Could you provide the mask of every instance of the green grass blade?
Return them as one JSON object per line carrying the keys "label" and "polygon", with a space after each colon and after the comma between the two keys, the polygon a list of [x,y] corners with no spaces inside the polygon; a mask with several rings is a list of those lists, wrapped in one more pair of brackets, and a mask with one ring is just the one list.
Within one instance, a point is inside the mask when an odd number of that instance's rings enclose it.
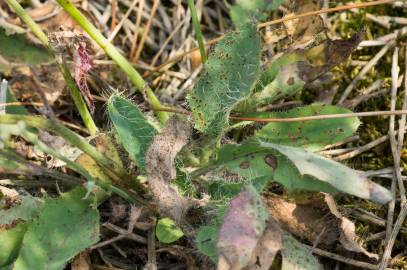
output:
{"label": "green grass blade", "polygon": [[205,63],[207,59],[206,52],[203,40],[203,37],[201,29],[199,20],[198,19],[196,10],[194,2],[194,0],[188,0],[188,4],[191,14],[193,24],[197,38],[198,43],[201,57],[201,61],[203,64]]}
{"label": "green grass blade", "polygon": [[[155,95],[153,91],[125,57],[120,54],[120,53],[99,31],[72,3],[68,0],[56,0],[61,6],[89,35],[106,53],[122,70],[129,78],[138,91],[146,95],[148,103],[155,109],[158,109],[162,107],[161,103]],[[169,119],[168,113],[162,111],[157,113],[160,119],[162,123]]]}
{"label": "green grass blade", "polygon": [[[62,73],[67,84],[69,90],[73,98],[75,104],[79,112],[86,127],[91,135],[97,134],[98,130],[86,105],[80,93],[80,91],[70,73],[68,67],[64,64],[59,64],[59,67]],[[6,0],[10,6],[16,13],[27,25],[31,30],[44,45],[52,51],[49,47],[48,39],[45,33],[41,29],[37,23],[30,17],[19,3],[15,0]]]}

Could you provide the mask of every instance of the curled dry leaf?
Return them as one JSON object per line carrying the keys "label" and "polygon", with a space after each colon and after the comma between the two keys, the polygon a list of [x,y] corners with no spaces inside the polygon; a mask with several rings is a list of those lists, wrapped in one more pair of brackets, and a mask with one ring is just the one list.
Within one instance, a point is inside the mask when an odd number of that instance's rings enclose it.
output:
{"label": "curled dry leaf", "polygon": [[[293,47],[298,48],[303,48],[311,43],[315,42],[319,38],[327,38],[324,22],[320,15],[315,15],[286,21],[284,24],[288,35],[291,40]],[[292,10],[295,12],[284,16],[285,17],[289,17],[308,12],[320,10],[322,5],[320,0],[302,0],[298,1],[292,1]]]}
{"label": "curled dry leaf", "polygon": [[176,170],[174,166],[174,161],[177,154],[188,141],[191,130],[189,124],[176,117],[172,117],[167,123],[166,126],[162,132],[155,136],[147,152],[145,159],[149,187],[153,195],[159,211],[162,215],[171,217],[175,221],[179,223],[188,205],[188,201],[178,193],[178,191],[172,187],[170,181],[176,177]]}
{"label": "curled dry leaf", "polygon": [[364,254],[371,259],[377,259],[377,255],[367,252],[362,246],[355,232],[355,224],[340,214],[331,196],[326,194],[318,193],[320,194],[313,193],[312,197],[308,198],[304,201],[304,194],[301,195],[301,201],[299,196],[295,196],[298,201],[292,202],[272,194],[265,194],[265,201],[268,207],[270,215],[280,223],[283,229],[300,238],[312,243],[316,246],[326,249],[337,249],[338,241],[343,248],[348,251]]}
{"label": "curled dry leaf", "polygon": [[[266,33],[266,42],[269,44],[281,41],[283,47],[289,46],[289,47],[298,49],[306,47],[313,43],[317,43],[327,38],[326,29],[323,19],[320,15],[314,15],[301,18],[293,19],[283,22],[283,28],[278,28],[272,31]],[[320,10],[322,5],[320,0],[300,0],[298,1],[288,1],[288,4],[290,13],[284,15],[284,18],[292,17],[303,13]]]}
{"label": "curled dry leaf", "polygon": [[65,62],[70,56],[73,59],[74,79],[80,90],[82,95],[92,113],[94,110],[93,99],[88,86],[86,78],[93,64],[90,54],[93,49],[91,40],[85,34],[77,34],[71,31],[59,31],[48,34],[50,45],[56,54],[58,62]]}
{"label": "curled dry leaf", "polygon": [[65,83],[64,78],[57,68],[56,64],[46,64],[35,67],[35,75],[33,70],[26,66],[20,66],[13,69],[12,72],[16,79],[10,82],[10,88],[12,89],[18,100],[29,100],[35,102],[42,102],[40,95],[41,93],[45,97],[49,105],[52,105],[63,97],[67,93],[64,91]]}
{"label": "curled dry leaf", "polygon": [[82,252],[76,256],[71,263],[71,270],[88,270],[92,269],[91,265],[92,265],[89,253],[87,252]]}

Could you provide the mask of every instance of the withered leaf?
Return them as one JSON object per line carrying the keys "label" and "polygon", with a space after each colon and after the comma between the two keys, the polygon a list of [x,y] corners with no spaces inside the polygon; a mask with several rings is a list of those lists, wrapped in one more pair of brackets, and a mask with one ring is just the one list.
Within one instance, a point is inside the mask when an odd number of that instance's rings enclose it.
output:
{"label": "withered leaf", "polygon": [[[305,194],[295,194],[295,202],[289,201],[275,195],[269,194],[265,194],[265,200],[270,213],[279,223],[283,229],[302,239],[312,243],[316,246],[326,249],[334,249],[338,247],[338,244],[348,251],[354,252],[366,255],[369,259],[377,259],[377,255],[370,253],[364,249],[360,243],[359,239],[355,232],[355,225],[348,219],[340,214],[336,206],[334,201],[330,195],[319,193],[314,193],[310,196]],[[309,197],[304,201],[305,196]]]}
{"label": "withered leaf", "polygon": [[264,206],[261,200],[261,197],[253,186],[246,186],[235,198],[230,201],[229,209],[225,215],[224,220],[219,232],[219,236],[217,244],[217,249],[219,258],[218,269],[223,270],[241,269],[247,265],[256,246],[265,228],[268,217],[267,211]]}
{"label": "withered leaf", "polygon": [[[318,14],[313,16],[308,16],[292,20],[285,21],[284,23],[287,33],[291,40],[291,46],[297,48],[304,47],[312,43],[319,38],[326,38],[326,31],[324,23],[322,18]],[[301,0],[299,1],[292,1],[292,5],[291,3],[293,13],[287,15],[284,17],[289,17],[304,13],[309,12],[320,10],[321,6],[321,0]]]}
{"label": "withered leaf", "polygon": [[272,264],[277,253],[280,251],[283,259],[282,269],[294,269],[315,270],[322,269],[317,260],[311,256],[308,248],[304,246],[285,231],[281,229],[277,222],[274,218],[270,218],[259,194],[253,186],[246,186],[231,202],[228,210],[225,215],[223,224],[220,230],[217,244],[218,258],[218,270],[238,270],[242,269],[251,270],[268,270]]}
{"label": "withered leaf", "polygon": [[176,177],[176,170],[174,166],[174,161],[177,154],[188,141],[191,130],[189,124],[176,117],[172,117],[167,123],[166,126],[162,132],[155,136],[146,155],[146,168],[148,179],[148,184],[161,215],[168,216],[178,223],[179,223],[188,206],[188,202],[186,198],[182,197],[177,190],[170,185],[170,181]]}
{"label": "withered leaf", "polygon": [[297,65],[298,70],[298,74],[301,79],[302,80],[307,83],[312,81],[342,62],[356,49],[358,45],[362,40],[365,32],[362,30],[357,33],[347,40],[327,40],[320,44],[308,50],[304,51],[298,51],[298,53],[303,55],[306,59],[303,61],[299,61]]}

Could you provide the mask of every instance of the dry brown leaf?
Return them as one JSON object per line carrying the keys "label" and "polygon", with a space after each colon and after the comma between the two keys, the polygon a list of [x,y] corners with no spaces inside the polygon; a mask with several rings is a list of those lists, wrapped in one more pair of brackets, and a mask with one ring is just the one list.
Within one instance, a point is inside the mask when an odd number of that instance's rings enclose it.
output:
{"label": "dry brown leaf", "polygon": [[[325,27],[324,23],[322,19],[318,14],[314,16],[309,16],[293,20],[286,21],[284,24],[286,27],[288,33],[293,42],[294,46],[305,46],[313,42],[317,36],[322,35],[325,37]],[[293,6],[294,13],[286,16],[287,17],[308,12],[320,10],[321,6],[321,0],[301,0],[299,1],[294,1],[294,8]]]}
{"label": "dry brown leaf", "polygon": [[[66,142],[63,138],[59,136],[55,136],[45,131],[39,131],[38,135],[40,140],[50,147],[71,160],[74,160],[80,156],[82,152],[77,148],[72,146]],[[53,168],[65,166],[65,162],[62,161],[51,156],[48,156],[47,161],[47,167],[49,168]]]}
{"label": "dry brown leaf", "polygon": [[71,264],[71,270],[90,270],[92,269],[91,264],[91,260],[88,252],[81,252],[81,253],[77,255],[74,259]]}
{"label": "dry brown leaf", "polygon": [[[17,67],[12,70],[14,79],[10,81],[10,86],[12,89],[18,100],[29,100],[35,102],[42,102],[38,91],[42,91],[49,104],[52,105],[64,95],[66,95],[65,86],[65,80],[55,64],[48,65],[42,65],[35,68],[35,74],[33,74],[29,67],[25,66]],[[37,78],[34,80],[33,76]]]}
{"label": "dry brown leaf", "polygon": [[306,50],[297,50],[296,52],[303,55],[307,61],[299,61],[297,65],[299,77],[305,82],[310,82],[314,80],[348,58],[351,53],[357,48],[358,44],[362,41],[365,31],[361,30],[349,39],[345,40],[331,40],[327,39],[318,45]]}
{"label": "dry brown leaf", "polygon": [[359,239],[355,233],[355,225],[348,219],[340,214],[331,196],[323,194],[320,194],[324,196],[316,196],[309,200],[302,202],[291,202],[272,194],[266,194],[265,199],[271,215],[276,219],[283,228],[294,235],[323,248],[330,249],[334,249],[339,242],[345,250],[363,254],[372,259],[377,259],[377,255],[366,251],[359,242]]}
{"label": "dry brown leaf", "polygon": [[[323,19],[318,15],[317,15],[283,21],[284,29],[278,29],[266,34],[266,42],[269,43],[277,42],[286,38],[289,38],[286,41],[287,45],[292,49],[299,49],[304,48],[313,43],[321,41],[327,38],[325,25]],[[321,6],[321,0],[300,0],[298,1],[291,1],[289,10],[293,13],[286,14],[283,18],[289,18],[303,13],[320,10]]]}
{"label": "dry brown leaf", "polygon": [[146,168],[148,179],[148,183],[159,211],[162,215],[170,217],[179,224],[185,211],[188,207],[188,203],[187,199],[183,197],[170,185],[170,181],[176,177],[176,170],[174,166],[174,161],[177,154],[188,141],[189,137],[190,137],[191,127],[185,122],[176,117],[172,117],[167,123],[166,126],[162,132],[155,136],[146,155]]}
{"label": "dry brown leaf", "polygon": [[[111,159],[116,162],[117,166],[122,166],[122,164],[119,155],[112,142],[109,136],[105,134],[101,133],[95,139],[96,148],[103,154]],[[109,178],[106,174],[96,162],[89,156],[85,154],[81,154],[75,161],[77,163],[83,166],[91,175],[93,177],[109,182]]]}
{"label": "dry brown leaf", "polygon": [[56,5],[52,3],[46,3],[44,4],[28,11],[27,12],[27,13],[32,19],[36,20],[41,19],[45,17],[50,15],[56,8]]}
{"label": "dry brown leaf", "polygon": [[40,23],[41,29],[43,29],[48,33],[61,30],[60,29],[62,24],[65,29],[69,29],[77,33],[84,33],[84,30],[65,12],[61,9],[59,13],[54,16],[47,19]]}

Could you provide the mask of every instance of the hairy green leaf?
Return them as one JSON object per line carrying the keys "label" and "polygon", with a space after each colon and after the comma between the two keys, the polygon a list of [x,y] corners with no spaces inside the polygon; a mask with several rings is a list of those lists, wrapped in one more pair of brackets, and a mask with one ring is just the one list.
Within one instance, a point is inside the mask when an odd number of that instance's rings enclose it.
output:
{"label": "hairy green leaf", "polygon": [[91,207],[92,200],[88,199],[83,199],[87,191],[83,188],[77,188],[67,193],[63,193],[58,199],[46,199],[43,207],[37,218],[27,224],[27,228],[21,248],[13,267],[14,270],[39,269],[59,270],[63,269],[67,262],[82,250],[97,242],[99,238],[99,216],[97,210]]}
{"label": "hairy green leaf", "polygon": [[117,95],[112,95],[108,102],[108,113],[117,133],[119,140],[132,158],[143,170],[145,166],[145,155],[156,132],[156,130],[153,125],[149,123],[143,114],[138,108],[137,106],[125,99]]}
{"label": "hairy green leaf", "polygon": [[168,218],[164,218],[159,220],[156,226],[156,236],[158,240],[162,243],[166,243],[166,244],[174,242],[181,238],[184,234],[181,229],[177,226],[173,220]]}
{"label": "hairy green leaf", "polygon": [[201,226],[198,231],[195,241],[200,252],[204,254],[210,258],[213,262],[217,262],[218,260],[216,245],[218,238],[218,234],[220,226],[220,224],[212,224],[214,225]]}
{"label": "hairy green leaf", "polygon": [[201,131],[213,135],[220,135],[225,127],[228,125],[228,118],[233,106],[249,95],[253,85],[257,78],[260,61],[261,41],[256,29],[255,25],[248,24],[238,30],[227,34],[223,40],[219,42],[205,64],[203,73],[193,90],[187,99],[192,111],[192,115],[194,119],[196,128]]}
{"label": "hairy green leaf", "polygon": [[[311,151],[318,150],[329,144],[332,144],[341,141],[350,136],[356,131],[360,124],[359,118],[355,117],[350,118],[346,118],[328,119],[298,122],[279,122],[269,123],[256,133],[255,136],[265,141],[280,144],[301,147]],[[349,109],[334,106],[320,105],[311,105],[304,107],[296,108],[282,112],[270,112],[258,113],[254,115],[250,115],[250,117],[271,118],[288,118],[334,114],[351,113]]]}
{"label": "hairy green leaf", "polygon": [[25,36],[20,34],[16,35],[7,35],[5,31],[0,27],[0,55],[8,61],[15,63],[22,63],[30,65],[35,65],[43,63],[49,62],[52,58],[46,49],[42,47],[37,46],[29,42],[25,37]]}
{"label": "hairy green leaf", "polygon": [[247,23],[252,21],[263,20],[267,19],[269,13],[273,10],[277,9],[278,6],[282,4],[284,0],[237,0],[233,6],[230,6],[230,15],[235,25],[239,27]]}

